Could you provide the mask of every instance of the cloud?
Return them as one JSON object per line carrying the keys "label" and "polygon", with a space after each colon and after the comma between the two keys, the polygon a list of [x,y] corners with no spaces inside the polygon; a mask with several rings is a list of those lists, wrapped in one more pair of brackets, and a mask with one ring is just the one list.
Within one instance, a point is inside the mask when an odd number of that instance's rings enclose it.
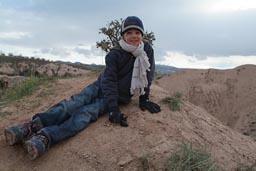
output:
{"label": "cloud", "polygon": [[165,60],[161,61],[162,62],[157,62],[158,64],[162,64],[174,66],[180,68],[202,68],[200,69],[214,68],[223,69],[232,68],[245,64],[255,64],[256,66],[256,55],[254,56],[207,56],[203,59],[197,60],[199,59],[195,56],[190,56],[180,52],[174,52],[168,51],[165,56]]}
{"label": "cloud", "polygon": [[53,55],[65,57],[71,54],[68,49],[64,48],[46,48],[42,49],[38,52],[45,54],[51,54]]}
{"label": "cloud", "polygon": [[48,59],[53,60],[67,60],[71,62],[78,62],[78,61],[83,63],[90,64],[94,63],[95,64],[104,64],[104,61],[103,61],[105,54],[102,53],[101,54],[99,49],[97,49],[95,45],[91,45],[79,44],[80,45],[66,47],[50,48],[44,48],[38,51],[34,52],[37,56],[42,56]]}
{"label": "cloud", "polygon": [[0,39],[21,39],[27,37],[31,37],[31,34],[27,32],[0,32]]}
{"label": "cloud", "polygon": [[[5,45],[0,47],[7,47],[10,52],[14,51],[23,54],[31,49],[36,52],[36,55],[59,55],[59,59],[69,57],[70,59],[77,60],[90,59],[91,62],[94,56],[103,57],[104,53],[95,47],[95,42],[101,40],[105,36],[98,34],[99,29],[112,20],[123,18],[129,15],[138,15],[143,21],[145,30],[149,31],[153,31],[156,37],[156,42],[154,42],[155,58],[158,62],[166,61],[167,56],[165,52],[179,52],[184,57],[190,58],[190,62],[185,64],[195,66],[193,61],[209,62],[209,58],[218,60],[225,56],[232,60],[236,56],[256,56],[256,34],[254,34],[256,27],[254,20],[256,17],[256,10],[252,9],[242,10],[233,10],[225,12],[209,12],[209,8],[214,4],[218,4],[225,1],[227,7],[231,4],[237,4],[242,3],[248,6],[250,0],[196,0],[192,1],[180,0],[164,0],[159,3],[153,0],[141,1],[132,0],[128,1],[122,1],[112,0],[99,2],[95,1],[90,1],[78,0],[74,2],[69,0],[56,1],[48,0],[25,0],[23,1],[13,0],[11,1],[1,1],[0,8],[0,20],[2,23],[0,29],[0,44]],[[129,8],[131,4],[137,3],[135,7]],[[30,49],[28,50],[18,52],[18,49]],[[1,50],[5,52],[8,49]]]}
{"label": "cloud", "polygon": [[87,56],[91,55],[91,50],[90,49],[86,49],[77,47],[73,50],[76,52],[84,55]]}
{"label": "cloud", "polygon": [[243,11],[247,10],[256,9],[256,2],[253,0],[248,0],[244,1],[238,0],[223,0],[218,2],[218,1],[211,5],[210,9],[209,7],[210,12],[222,12],[239,11]]}
{"label": "cloud", "polygon": [[94,45],[84,46],[86,45],[80,44],[80,46],[73,48],[73,50],[71,51],[84,55],[85,57],[89,57],[100,56],[104,55],[102,51]]}
{"label": "cloud", "polygon": [[[256,24],[253,20],[253,18],[256,18],[256,11],[246,11],[248,12],[227,13],[229,14],[217,15],[199,14],[195,13],[187,14],[183,14],[180,16],[173,15],[175,16],[167,20],[162,23],[174,23],[172,24],[167,24],[162,28],[161,32],[165,32],[167,34],[156,33],[158,42],[158,46],[161,46],[161,48],[168,49],[174,51],[179,51],[183,52],[188,55],[198,54],[199,55],[214,55],[218,56],[231,55],[256,55],[256,49],[254,45],[256,44],[256,35],[253,33],[256,28]],[[178,21],[174,18],[177,17]]]}

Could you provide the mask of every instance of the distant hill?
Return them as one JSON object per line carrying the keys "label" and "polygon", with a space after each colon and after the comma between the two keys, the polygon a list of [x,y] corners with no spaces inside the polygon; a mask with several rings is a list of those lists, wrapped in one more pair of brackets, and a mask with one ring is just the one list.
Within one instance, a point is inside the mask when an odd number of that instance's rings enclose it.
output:
{"label": "distant hill", "polygon": [[[88,70],[98,72],[102,70],[104,67],[104,65],[88,64],[84,64],[80,62],[76,62],[72,63],[73,62],[55,61],[51,61],[43,59],[31,57],[15,56],[14,55],[8,56],[1,54],[0,57],[0,74],[2,75],[17,76],[23,76],[40,75],[55,76],[70,75],[75,75],[80,74],[77,69]],[[166,65],[156,65],[155,72],[160,75],[167,74],[175,72],[180,69],[175,67]]]}
{"label": "distant hill", "polygon": [[164,65],[156,65],[155,72],[159,74],[167,74],[175,72],[180,69],[172,66]]}

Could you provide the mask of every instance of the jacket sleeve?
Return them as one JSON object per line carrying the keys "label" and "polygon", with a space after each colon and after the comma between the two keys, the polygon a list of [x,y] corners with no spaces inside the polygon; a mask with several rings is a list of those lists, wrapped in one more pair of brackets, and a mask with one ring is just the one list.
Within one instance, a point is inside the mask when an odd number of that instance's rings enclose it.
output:
{"label": "jacket sleeve", "polygon": [[116,111],[116,112],[120,112],[120,110],[118,106],[118,95],[119,97],[118,90],[118,78],[117,74],[118,67],[117,62],[118,56],[118,52],[114,50],[112,50],[106,55],[105,60],[106,65],[104,70],[101,76],[101,80],[102,90],[104,95],[104,99],[105,99],[108,105],[110,113],[111,112]]}
{"label": "jacket sleeve", "polygon": [[144,101],[149,99],[150,89],[150,88],[153,78],[155,70],[155,64],[154,55],[154,51],[150,44],[146,42],[147,43],[143,42],[145,43],[145,47],[144,49],[147,54],[148,58],[149,58],[150,66],[150,71],[147,71],[148,86],[145,89],[145,94],[140,96],[139,99],[140,101]]}

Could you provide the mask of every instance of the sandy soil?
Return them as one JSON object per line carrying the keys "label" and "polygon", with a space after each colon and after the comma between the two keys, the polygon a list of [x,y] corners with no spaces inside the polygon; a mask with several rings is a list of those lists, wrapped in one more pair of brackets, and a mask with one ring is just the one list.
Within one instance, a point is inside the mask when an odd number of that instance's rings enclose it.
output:
{"label": "sandy soil", "polygon": [[[89,127],[75,136],[55,145],[41,157],[34,161],[30,161],[27,157],[21,145],[9,146],[5,141],[3,134],[3,130],[6,126],[19,123],[32,117],[35,113],[46,110],[52,105],[65,98],[68,99],[73,94],[79,92],[82,88],[91,83],[97,78],[97,75],[93,75],[76,78],[65,79],[59,80],[48,85],[40,87],[32,96],[26,97],[19,101],[1,107],[0,111],[1,115],[0,128],[0,170],[7,171],[11,170],[15,171],[40,170],[72,170],[95,171],[109,171],[116,170],[121,171],[126,170],[131,171],[144,170],[142,161],[146,159],[149,161],[150,170],[164,170],[164,166],[167,158],[177,149],[177,145],[184,143],[191,143],[194,148],[204,149],[211,154],[220,167],[219,170],[230,171],[235,170],[241,164],[251,164],[255,162],[256,158],[256,143],[252,137],[241,134],[248,129],[253,129],[245,126],[248,121],[252,122],[252,118],[255,114],[255,79],[252,73],[256,73],[256,66],[243,66],[232,70],[227,70],[223,71],[215,70],[184,70],[168,76],[154,82],[152,86],[151,95],[151,100],[161,104],[162,111],[157,114],[151,114],[146,111],[141,111],[138,107],[138,99],[133,99],[132,103],[127,106],[122,106],[121,109],[128,117],[129,127],[125,128],[115,125],[109,123],[107,115],[100,117],[97,122],[92,123]],[[161,99],[177,91],[182,92],[184,96],[184,102],[181,111],[175,112],[171,111],[167,105],[159,103]]]}

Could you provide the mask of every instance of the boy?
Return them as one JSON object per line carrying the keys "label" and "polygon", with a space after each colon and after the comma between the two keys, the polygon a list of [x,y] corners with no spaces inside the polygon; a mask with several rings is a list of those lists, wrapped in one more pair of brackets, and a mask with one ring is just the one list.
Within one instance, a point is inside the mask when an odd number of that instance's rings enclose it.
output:
{"label": "boy", "polygon": [[123,22],[121,26],[121,39],[116,47],[112,48],[110,52],[106,56],[106,65],[98,80],[85,88],[79,93],[74,95],[68,100],[63,100],[45,112],[35,114],[30,121],[18,125],[7,127],[4,131],[7,143],[11,145],[19,143],[24,143],[25,148],[31,160],[35,159],[42,155],[49,147],[65,139],[74,135],[87,127],[90,122],[97,120],[98,116],[105,113],[109,113],[109,120],[110,122],[119,124],[124,127],[128,127],[127,118],[120,110],[118,105],[122,102],[126,104],[130,102],[133,95],[139,95],[139,105],[142,110],[147,110],[153,113],[161,112],[160,106],[150,101],[149,100],[150,87],[153,77],[155,66],[153,50],[149,43],[142,41],[144,32],[143,22],[137,16],[128,16]]}

